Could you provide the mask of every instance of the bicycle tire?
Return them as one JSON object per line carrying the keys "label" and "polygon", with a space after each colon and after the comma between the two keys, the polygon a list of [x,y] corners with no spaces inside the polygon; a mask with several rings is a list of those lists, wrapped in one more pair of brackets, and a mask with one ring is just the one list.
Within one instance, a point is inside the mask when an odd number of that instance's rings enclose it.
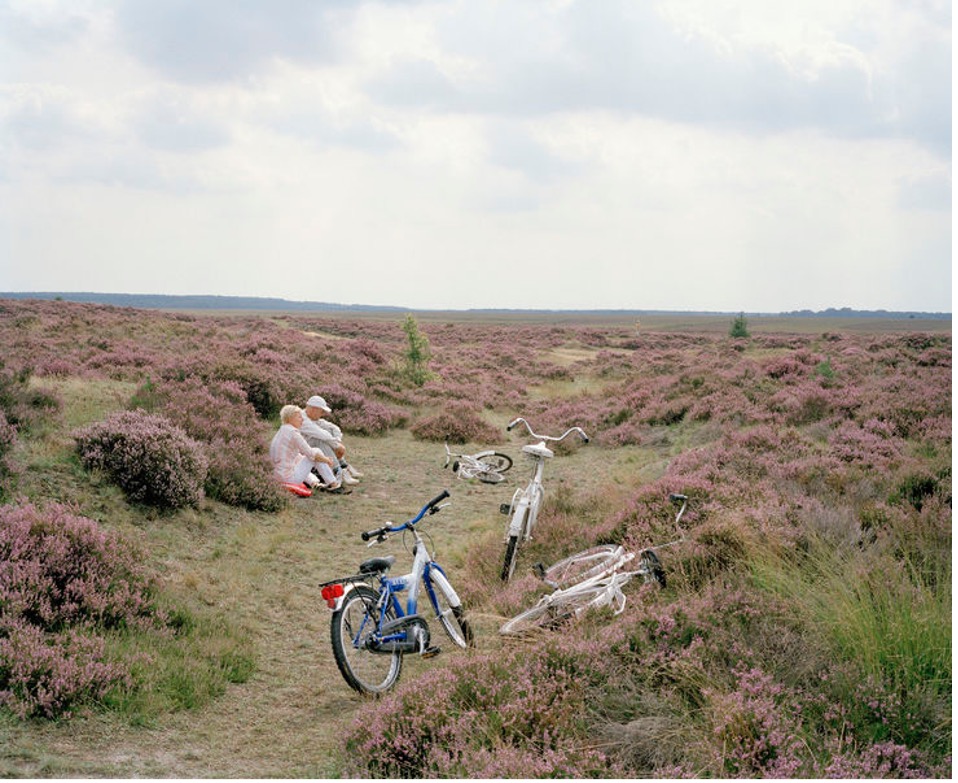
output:
{"label": "bicycle tire", "polygon": [[500,575],[501,581],[508,581],[514,573],[518,551],[518,536],[510,535],[507,540],[502,570]]}
{"label": "bicycle tire", "polygon": [[461,605],[453,605],[453,601],[456,600],[454,592],[445,577],[440,578],[432,577],[427,585],[427,592],[438,620],[453,643],[464,649],[475,645],[473,630],[465,616]]}
{"label": "bicycle tire", "polygon": [[480,470],[474,476],[479,479],[480,482],[490,484],[497,484],[503,482],[505,477],[493,470]]}
{"label": "bicycle tire", "polygon": [[513,462],[512,458],[505,454],[498,452],[493,452],[490,454],[484,455],[480,457],[479,461],[485,465],[494,472],[501,473],[505,473],[513,466]]}
{"label": "bicycle tire", "polygon": [[519,636],[537,630],[549,630],[561,624],[571,615],[573,610],[556,604],[540,603],[506,621],[500,628],[500,634],[508,636]]}
{"label": "bicycle tire", "polygon": [[[348,685],[360,693],[368,695],[377,695],[390,689],[399,679],[402,667],[402,653],[375,653],[365,647],[364,642],[377,627],[376,606],[380,595],[367,585],[356,585],[344,598],[341,606],[333,614],[331,622],[331,641],[335,660],[341,674]],[[387,606],[384,612],[384,621],[395,619],[396,615],[393,606]]]}
{"label": "bicycle tire", "polygon": [[660,588],[665,588],[667,581],[665,572],[661,562],[653,550],[647,549],[641,552],[639,556],[639,570],[643,577],[644,583],[657,583]]}
{"label": "bicycle tire", "polygon": [[596,546],[574,554],[557,562],[544,571],[543,580],[560,588],[565,588],[596,576],[609,568],[620,559],[624,553],[623,547],[612,544]]}
{"label": "bicycle tire", "polygon": [[567,621],[572,619],[593,606],[603,605],[607,602],[604,597],[610,593],[609,584],[597,584],[581,590],[574,590],[566,595],[559,597],[554,594],[547,596],[535,606],[520,613],[504,623],[500,628],[500,634],[505,635],[518,636],[536,630],[553,630]]}

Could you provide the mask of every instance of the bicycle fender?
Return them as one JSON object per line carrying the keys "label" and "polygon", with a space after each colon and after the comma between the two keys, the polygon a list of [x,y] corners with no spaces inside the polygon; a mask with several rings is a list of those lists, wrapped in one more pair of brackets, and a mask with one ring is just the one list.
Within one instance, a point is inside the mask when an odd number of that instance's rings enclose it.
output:
{"label": "bicycle fender", "polygon": [[458,595],[446,576],[439,566],[434,564],[430,572],[430,578],[436,583],[438,588],[444,592],[449,601],[450,605],[454,608],[459,608],[461,605],[461,601]]}
{"label": "bicycle fender", "polygon": [[526,519],[530,511],[530,505],[527,499],[523,497],[513,507],[513,511],[508,530],[508,536],[525,537],[525,532],[524,528],[529,528]]}

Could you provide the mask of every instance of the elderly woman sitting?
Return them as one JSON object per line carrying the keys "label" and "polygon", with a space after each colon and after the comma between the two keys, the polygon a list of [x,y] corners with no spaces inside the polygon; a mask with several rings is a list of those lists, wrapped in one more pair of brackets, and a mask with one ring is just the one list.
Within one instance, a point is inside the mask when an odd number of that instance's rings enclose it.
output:
{"label": "elderly woman sitting", "polygon": [[[337,482],[330,466],[333,461],[319,449],[310,447],[298,431],[303,421],[303,411],[296,405],[285,405],[280,412],[281,426],[271,441],[269,453],[274,467],[274,473],[281,482],[298,485],[303,484],[312,489],[322,486],[323,482],[328,486],[336,486]],[[312,472],[315,466],[324,482]]]}

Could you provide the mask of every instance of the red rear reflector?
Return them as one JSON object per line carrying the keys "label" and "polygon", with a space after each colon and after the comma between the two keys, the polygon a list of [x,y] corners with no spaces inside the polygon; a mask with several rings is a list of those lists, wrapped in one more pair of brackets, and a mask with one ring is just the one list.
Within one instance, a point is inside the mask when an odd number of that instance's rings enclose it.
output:
{"label": "red rear reflector", "polygon": [[343,596],[345,591],[342,584],[337,583],[337,584],[326,585],[321,592],[323,598],[331,608],[334,608],[336,599]]}

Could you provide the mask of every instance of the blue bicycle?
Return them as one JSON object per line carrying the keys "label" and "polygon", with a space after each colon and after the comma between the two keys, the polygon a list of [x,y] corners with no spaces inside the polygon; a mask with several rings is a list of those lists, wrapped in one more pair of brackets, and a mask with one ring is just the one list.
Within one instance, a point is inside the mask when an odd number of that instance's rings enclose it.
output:
{"label": "blue bicycle", "polygon": [[[445,573],[429,552],[425,540],[416,526],[427,514],[433,515],[447,505],[440,503],[450,495],[445,490],[423,507],[415,517],[399,525],[390,524],[361,534],[361,538],[372,545],[386,541],[390,534],[410,532],[413,538],[413,567],[410,573],[393,579],[387,575],[395,560],[394,556],[371,558],[360,565],[358,574],[322,584],[322,596],[333,611],[331,622],[331,642],[337,666],[348,685],[362,694],[380,694],[391,688],[399,680],[404,654],[415,653],[427,658],[438,654],[441,650],[431,644],[429,624],[418,611],[420,587],[424,586],[429,605],[451,640],[460,648],[474,645],[472,629],[464,616],[462,604]],[[406,607],[402,606],[398,595],[407,592]]]}

